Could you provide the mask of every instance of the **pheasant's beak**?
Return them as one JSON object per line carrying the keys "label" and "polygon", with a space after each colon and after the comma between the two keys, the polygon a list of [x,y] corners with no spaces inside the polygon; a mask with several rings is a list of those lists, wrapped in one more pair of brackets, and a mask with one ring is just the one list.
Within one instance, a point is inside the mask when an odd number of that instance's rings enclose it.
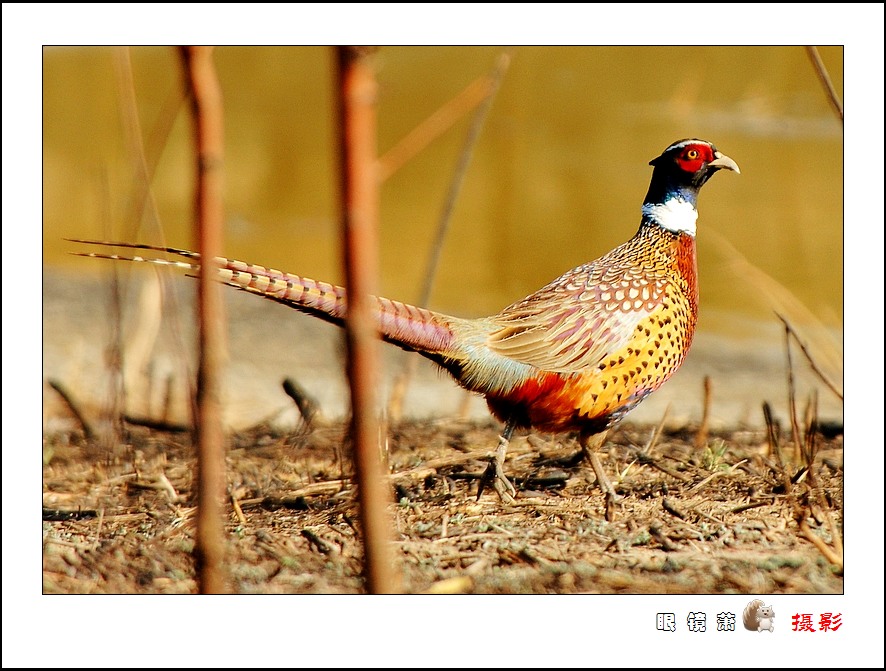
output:
{"label": "pheasant's beak", "polygon": [[715,170],[722,169],[728,169],[740,174],[740,168],[734,160],[718,151],[714,153],[715,159],[707,165]]}

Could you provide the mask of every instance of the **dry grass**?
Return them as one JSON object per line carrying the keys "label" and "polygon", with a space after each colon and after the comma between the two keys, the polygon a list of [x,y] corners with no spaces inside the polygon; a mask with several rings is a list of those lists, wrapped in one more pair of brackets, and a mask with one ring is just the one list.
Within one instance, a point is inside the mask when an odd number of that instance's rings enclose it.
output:
{"label": "dry grass", "polygon": [[[843,499],[842,436],[819,436],[810,469],[785,454],[782,468],[764,431],[712,432],[704,449],[694,447],[698,427],[662,432],[648,449],[655,427],[625,427],[614,432],[601,457],[620,494],[612,521],[604,520],[603,499],[574,439],[538,433],[513,440],[506,467],[520,492],[514,505],[504,504],[491,492],[476,500],[477,481],[485,466],[482,457],[497,441],[497,426],[452,420],[399,425],[391,430],[386,453],[396,502],[390,506],[398,565],[406,592],[537,593],[843,593],[842,570],[827,560],[841,555]],[[187,436],[131,426],[126,441],[111,454],[79,433],[45,436],[43,577],[45,593],[194,593],[194,451]],[[231,569],[231,591],[243,593],[359,593],[366,589],[361,574],[362,553],[354,487],[347,467],[344,425],[336,424],[281,436],[260,428],[231,438],[227,459],[227,562]]]}

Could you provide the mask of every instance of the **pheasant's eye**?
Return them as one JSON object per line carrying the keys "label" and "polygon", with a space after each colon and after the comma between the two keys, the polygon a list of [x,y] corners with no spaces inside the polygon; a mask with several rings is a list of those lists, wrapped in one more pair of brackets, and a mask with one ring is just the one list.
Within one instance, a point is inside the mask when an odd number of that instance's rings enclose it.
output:
{"label": "pheasant's eye", "polygon": [[686,158],[690,160],[695,160],[699,158],[699,151],[695,149],[689,149],[686,154]]}

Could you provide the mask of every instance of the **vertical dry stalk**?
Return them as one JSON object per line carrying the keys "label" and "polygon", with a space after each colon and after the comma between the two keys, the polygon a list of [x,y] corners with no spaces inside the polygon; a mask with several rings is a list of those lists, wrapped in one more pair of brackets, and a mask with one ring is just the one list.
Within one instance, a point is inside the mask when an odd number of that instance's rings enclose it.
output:
{"label": "vertical dry stalk", "polygon": [[799,463],[802,456],[802,445],[798,420],[797,415],[795,386],[791,350],[791,333],[789,327],[785,324],[786,353],[787,367],[787,374],[789,401],[789,413],[792,432],[792,437],[794,445],[794,462]]}
{"label": "vertical dry stalk", "polygon": [[767,427],[767,434],[769,449],[769,457],[774,453],[779,467],[779,471],[778,475],[781,479],[786,496],[790,506],[796,511],[797,507],[793,494],[791,478],[786,467],[780,447],[778,436],[778,431],[768,402],[764,401],[763,406],[764,419]]}
{"label": "vertical dry stalk", "polygon": [[166,146],[173,127],[183,103],[189,94],[189,90],[183,90],[181,86],[174,87],[165,101],[145,142],[137,105],[131,60],[130,47],[118,47],[113,53],[121,119],[127,149],[134,175],[126,219],[132,225],[126,238],[137,239],[143,222],[149,225],[149,236],[165,241],[151,184],[161,155]]}
{"label": "vertical dry stalk", "polygon": [[[160,219],[152,182],[161,156],[168,143],[171,132],[185,101],[191,97],[191,86],[173,85],[145,140],[138,108],[129,47],[117,47],[114,52],[120,117],[133,176],[133,182],[123,220],[129,223],[127,239],[138,239],[144,227],[149,238],[165,247],[165,234]],[[134,308],[138,321],[120,354],[126,359],[121,379],[142,394],[142,411],[146,417],[152,416],[155,381],[150,356],[160,328],[162,305],[168,302],[169,306],[163,313],[175,344],[175,357],[190,392],[186,394],[190,422],[196,426],[198,422],[197,394],[191,363],[185,353],[188,349],[180,326],[177,293],[169,290],[167,274],[155,271],[154,276],[143,283],[138,304]],[[168,421],[171,380],[167,381],[161,420]],[[138,394],[128,393],[138,401]],[[120,406],[127,408],[125,399]],[[109,234],[104,239],[114,239]]]}
{"label": "vertical dry stalk", "polygon": [[108,452],[112,452],[122,442],[123,432],[123,413],[126,406],[126,392],[123,373],[122,310],[122,300],[120,283],[117,268],[113,268],[110,275],[110,282],[108,288],[108,311],[110,315],[111,330],[110,339],[106,352],[106,360],[109,373],[109,387],[111,402],[109,412],[110,431],[104,438],[108,443]]}
{"label": "vertical dry stalk", "polygon": [[211,47],[183,47],[181,52],[185,67],[188,86],[192,94],[192,109],[195,122],[197,165],[196,211],[199,250],[203,266],[199,279],[198,297],[199,319],[199,361],[197,391],[198,420],[197,425],[198,451],[197,467],[198,497],[197,531],[195,548],[198,582],[201,593],[220,593],[227,590],[223,564],[224,554],[223,507],[225,484],[224,437],[222,432],[220,392],[223,343],[223,309],[219,287],[212,266],[215,258],[222,254],[223,206],[222,202],[223,116],[221,93],[213,62]]}
{"label": "vertical dry stalk", "polygon": [[767,446],[768,448],[766,456],[771,458],[775,452],[779,449],[778,438],[778,432],[772,414],[771,407],[765,400],[762,406],[767,432]]}
{"label": "vertical dry stalk", "polygon": [[[133,183],[124,219],[130,227],[126,238],[137,239],[143,223],[147,225],[149,235],[165,247],[165,238],[151,184],[161,155],[166,146],[173,127],[183,103],[190,96],[190,89],[180,86],[173,87],[160,112],[147,140],[145,142],[138,109],[129,47],[118,47],[114,53],[114,60],[121,125],[124,130],[126,147],[133,174]],[[144,284],[139,304],[135,309],[138,316],[138,326],[133,329],[135,340],[129,340],[121,351],[126,363],[122,373],[122,380],[130,383],[143,378],[148,388],[143,397],[143,413],[150,417],[153,379],[148,371],[148,358],[160,326],[160,296],[151,295],[153,279]],[[176,293],[164,291],[162,300],[170,302],[170,309],[166,311],[174,340],[179,365],[190,388],[189,401],[190,421],[196,424],[196,391],[190,372],[191,366],[185,355],[184,339],[179,326]],[[166,274],[156,273],[157,289],[166,288]],[[150,299],[149,305],[153,307],[156,299],[156,313],[144,308],[145,301]],[[123,400],[120,407],[127,408],[127,403]],[[113,239],[109,234],[104,239]]]}
{"label": "vertical dry stalk", "polygon": [[808,470],[808,481],[811,487],[816,486],[816,479],[814,465],[815,457],[817,449],[816,440],[818,429],[818,396],[816,390],[813,390],[806,407],[804,418],[803,462]]}
{"label": "vertical dry stalk", "polygon": [[695,438],[695,447],[700,450],[707,443],[709,432],[710,411],[712,391],[712,382],[710,376],[705,376],[703,382],[704,395],[703,414],[701,422]]}
{"label": "vertical dry stalk", "polygon": [[161,420],[166,422],[170,421],[174,379],[173,374],[168,374],[165,380],[162,404],[161,409]]}
{"label": "vertical dry stalk", "polygon": [[[109,318],[109,336],[105,354],[105,358],[108,375],[108,383],[109,403],[107,407],[109,431],[103,431],[101,436],[102,448],[108,455],[113,454],[122,443],[123,435],[123,415],[127,406],[124,378],[124,367],[122,294],[118,269],[114,263],[109,271],[107,306]],[[107,174],[103,172],[103,229],[106,239],[110,239],[110,224],[112,217],[110,210],[110,193],[108,185]]]}
{"label": "vertical dry stalk", "polygon": [[[134,174],[127,219],[131,223],[132,227],[128,234],[133,239],[137,238],[143,216],[148,214],[153,228],[159,230],[159,223],[151,189],[152,169],[155,165],[149,165],[146,157],[140,118],[138,112],[130,51],[130,47],[117,47],[114,51],[114,68],[119,98],[119,111],[128,154]],[[151,207],[145,208],[150,201]]]}
{"label": "vertical dry stalk", "polygon": [[347,366],[352,408],[351,429],[363,532],[364,568],[368,590],[373,593],[394,593],[399,591],[399,577],[394,567],[387,510],[391,497],[379,458],[376,392],[379,376],[378,338],[374,315],[374,298],[377,269],[377,225],[379,205],[379,184],[377,172],[376,103],[377,89],[372,62],[372,49],[364,47],[337,47],[339,106],[341,137],[344,257],[348,299],[346,322]]}

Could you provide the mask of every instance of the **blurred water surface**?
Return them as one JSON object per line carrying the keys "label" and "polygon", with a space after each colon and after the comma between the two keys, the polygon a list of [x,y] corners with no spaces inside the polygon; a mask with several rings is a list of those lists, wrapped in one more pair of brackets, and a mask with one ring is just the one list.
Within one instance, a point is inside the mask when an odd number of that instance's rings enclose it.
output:
{"label": "blurred water surface", "polygon": [[[692,136],[708,139],[741,165],[742,175],[718,174],[705,189],[699,204],[700,331],[741,339],[778,324],[773,310],[785,311],[833,361],[839,345],[843,306],[843,126],[833,113],[803,47],[528,47],[517,48],[477,143],[453,214],[430,306],[461,316],[489,315],[575,266],[593,259],[634,234],[651,171],[648,162],[674,140]],[[168,245],[192,246],[192,154],[188,106],[180,104],[181,69],[175,49],[49,48],[44,51],[44,263],[92,273],[100,266],[68,255],[67,236],[159,242],[158,220]],[[226,254],[316,278],[341,281],[331,50],[318,47],[257,48],[221,47],[215,55],[224,95],[226,134]],[[418,300],[430,246],[471,119],[469,113],[386,180],[382,186],[380,292],[405,301]],[[384,153],[472,82],[494,69],[501,47],[391,47],[378,51],[379,153]],[[843,80],[842,47],[821,47],[820,52],[841,97]],[[151,196],[139,217],[138,195],[144,183],[142,164],[153,175]],[[122,111],[132,95],[138,116]],[[141,161],[134,136],[142,138],[146,163]]]}

